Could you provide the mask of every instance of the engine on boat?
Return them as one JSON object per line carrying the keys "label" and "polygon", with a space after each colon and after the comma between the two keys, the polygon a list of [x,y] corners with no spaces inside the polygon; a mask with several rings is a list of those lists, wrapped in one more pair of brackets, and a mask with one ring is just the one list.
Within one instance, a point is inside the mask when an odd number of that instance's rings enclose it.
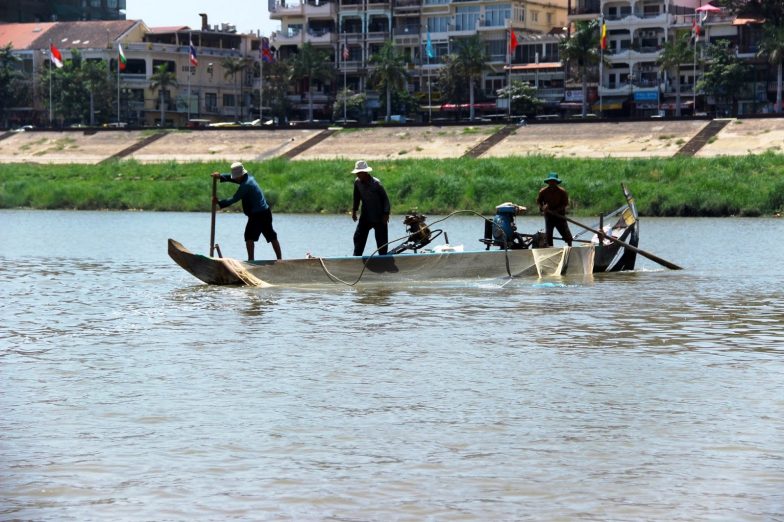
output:
{"label": "engine on boat", "polygon": [[404,243],[390,250],[388,254],[398,254],[408,250],[412,250],[416,252],[429,244],[436,237],[441,234],[442,230],[437,230],[434,235],[426,224],[426,216],[415,211],[412,211],[404,217],[403,222],[409,235]]}
{"label": "engine on boat", "polygon": [[485,244],[488,250],[493,246],[497,246],[501,249],[518,249],[539,248],[547,246],[545,234],[541,231],[533,234],[518,233],[515,217],[527,212],[527,208],[510,202],[500,204],[496,208],[496,214],[492,220],[486,218],[484,236],[480,241]]}

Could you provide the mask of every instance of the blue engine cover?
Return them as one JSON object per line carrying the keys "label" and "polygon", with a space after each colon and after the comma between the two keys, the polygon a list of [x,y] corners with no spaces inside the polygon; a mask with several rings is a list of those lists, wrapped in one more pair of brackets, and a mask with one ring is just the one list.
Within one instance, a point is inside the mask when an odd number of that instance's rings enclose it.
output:
{"label": "blue engine cover", "polygon": [[493,239],[500,242],[512,242],[516,228],[514,224],[514,217],[517,211],[515,207],[498,207],[497,212],[493,220]]}

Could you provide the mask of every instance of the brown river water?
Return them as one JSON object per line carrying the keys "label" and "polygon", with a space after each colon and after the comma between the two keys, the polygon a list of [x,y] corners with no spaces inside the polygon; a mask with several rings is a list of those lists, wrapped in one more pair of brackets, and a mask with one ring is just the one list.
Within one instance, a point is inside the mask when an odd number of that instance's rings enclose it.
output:
{"label": "brown river water", "polygon": [[[177,267],[166,255],[166,239],[171,236],[196,252],[209,247],[209,215],[180,213],[15,211],[0,213],[0,520],[81,520],[783,520],[784,512],[784,219],[642,219],[640,247],[686,268],[671,272],[642,257],[635,272],[571,279],[455,282],[443,285],[309,289],[208,287]],[[285,257],[350,254],[353,224],[348,216],[274,215]],[[441,224],[452,242],[477,250],[484,226],[476,217],[456,216]],[[219,215],[217,233],[224,255],[243,258],[242,215]],[[531,232],[542,225],[537,217],[521,219],[521,229]],[[390,226],[390,238],[404,235],[398,215]],[[259,244],[260,257],[272,254],[268,245]]]}

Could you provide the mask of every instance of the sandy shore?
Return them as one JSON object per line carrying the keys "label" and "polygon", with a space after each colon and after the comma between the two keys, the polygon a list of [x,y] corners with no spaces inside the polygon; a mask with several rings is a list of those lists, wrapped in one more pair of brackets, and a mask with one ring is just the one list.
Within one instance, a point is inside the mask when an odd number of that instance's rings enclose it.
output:
{"label": "sandy shore", "polygon": [[[484,153],[482,157],[524,156],[533,154],[560,157],[671,157],[706,125],[707,121],[651,121],[641,122],[598,122],[567,124],[532,124],[522,126]],[[447,158],[460,157],[497,131],[502,126],[447,126],[443,127],[386,127],[340,130],[296,156],[296,160],[359,158],[370,160],[417,158]],[[126,157],[140,162],[189,161],[260,161],[280,156],[320,133],[320,129],[172,131]],[[73,163],[94,164],[109,158],[155,133],[147,131],[67,132],[39,131],[7,134],[0,142],[0,163]],[[698,157],[756,154],[772,151],[780,153],[784,150],[784,118],[733,120],[697,153]]]}

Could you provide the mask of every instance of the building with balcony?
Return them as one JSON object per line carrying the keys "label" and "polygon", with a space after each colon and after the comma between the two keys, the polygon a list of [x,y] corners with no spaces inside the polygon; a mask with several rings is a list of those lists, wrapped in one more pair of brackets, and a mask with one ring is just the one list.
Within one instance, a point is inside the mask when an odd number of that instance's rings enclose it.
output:
{"label": "building with balcony", "polygon": [[[209,26],[204,15],[201,29],[192,29],[186,26],[150,28],[140,20],[8,24],[0,25],[0,45],[12,44],[15,55],[21,58],[20,69],[32,93],[33,105],[15,109],[14,120],[29,123],[48,124],[44,93],[37,92],[44,69],[50,67],[49,43],[54,43],[66,60],[70,59],[70,49],[77,49],[84,60],[102,60],[108,62],[110,71],[115,71],[119,82],[119,120],[130,125],[156,125],[160,118],[160,94],[150,88],[151,79],[157,67],[164,64],[177,81],[164,90],[164,117],[168,125],[185,126],[189,118],[216,121],[251,119],[259,112],[253,95],[258,92],[258,69],[252,64],[259,59],[259,36],[251,34],[238,34],[231,25]],[[126,68],[120,72],[117,66],[118,48],[121,44],[127,60]],[[189,56],[189,44],[192,40],[199,64],[192,67]],[[232,59],[245,67],[233,73],[227,68]],[[118,114],[112,114],[110,121],[118,121]],[[55,120],[55,124],[70,123]]]}
{"label": "building with balcony", "polygon": [[740,19],[724,11],[697,11],[708,2],[698,0],[569,0],[569,21],[603,19],[607,28],[607,48],[604,52],[607,64],[601,68],[601,76],[595,84],[597,95],[592,101],[594,112],[622,112],[633,115],[672,114],[676,111],[675,83],[668,72],[662,71],[658,64],[664,44],[684,32],[691,34],[695,24],[702,24],[702,34],[694,47],[695,51],[693,60],[683,65],[680,72],[681,113],[716,112],[716,101],[695,91],[695,86],[704,72],[705,45],[720,40],[729,40],[739,56],[747,61],[754,72],[750,79],[754,81],[739,93],[738,107],[740,114],[765,110],[769,104],[767,92],[775,89],[771,82],[766,82],[768,65],[756,57],[757,44],[761,35],[761,21]]}
{"label": "building with balcony", "polygon": [[0,4],[0,22],[11,23],[70,21],[97,20],[125,20],[126,0],[63,0],[59,1],[43,0],[3,0]]}
{"label": "building with balcony", "polygon": [[[560,71],[542,70],[539,77],[533,68],[525,70],[511,69],[511,79],[525,79],[534,83],[538,78],[547,89],[549,98],[556,96],[554,89],[563,89],[563,70],[557,58],[557,45],[567,21],[567,0],[313,0],[297,1],[269,0],[270,18],[281,22],[281,29],[271,36],[281,58],[290,57],[305,41],[328,51],[339,74],[335,85],[320,85],[320,93],[325,101],[322,107],[325,116],[334,93],[345,85],[349,90],[368,93],[368,104],[371,109],[379,108],[378,98],[367,83],[373,66],[370,58],[390,39],[408,64],[408,91],[426,103],[430,91],[432,103],[440,103],[439,93],[431,91],[445,55],[450,53],[455,40],[479,33],[484,42],[489,60],[481,82],[484,98],[495,100],[497,90],[509,82],[510,74],[508,50],[510,30],[514,30],[521,42],[512,59],[512,64],[527,65],[534,64],[537,58],[559,64]],[[429,59],[425,51],[429,34],[434,56]],[[295,103],[300,110],[304,109],[304,98]]]}

